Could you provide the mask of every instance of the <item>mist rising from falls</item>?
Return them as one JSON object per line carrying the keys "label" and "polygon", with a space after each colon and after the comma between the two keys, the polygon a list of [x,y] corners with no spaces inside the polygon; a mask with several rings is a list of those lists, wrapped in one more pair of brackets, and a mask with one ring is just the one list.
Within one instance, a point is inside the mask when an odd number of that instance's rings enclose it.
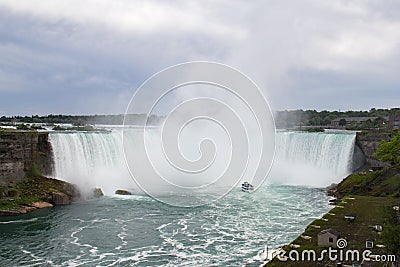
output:
{"label": "mist rising from falls", "polygon": [[[89,190],[95,187],[100,187],[108,195],[113,194],[116,189],[129,189],[139,193],[138,188],[131,177],[125,163],[122,144],[122,131],[114,129],[111,133],[103,132],[50,133],[50,138],[54,155],[54,177],[68,181],[76,184],[84,190]],[[326,186],[333,182],[338,182],[350,172],[355,140],[355,134],[319,133],[278,132],[276,136],[276,157],[267,182],[282,184],[317,186]]]}

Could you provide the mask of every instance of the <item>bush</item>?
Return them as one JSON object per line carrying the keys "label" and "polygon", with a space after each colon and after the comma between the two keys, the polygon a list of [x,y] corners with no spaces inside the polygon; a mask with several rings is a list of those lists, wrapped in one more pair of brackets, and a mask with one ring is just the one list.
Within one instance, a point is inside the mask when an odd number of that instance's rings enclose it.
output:
{"label": "bush", "polygon": [[24,124],[20,124],[15,127],[19,130],[30,130],[30,127],[28,125]]}
{"label": "bush", "polygon": [[396,254],[400,253],[400,233],[399,216],[398,212],[393,209],[391,208],[393,207],[387,207],[385,210],[385,222],[382,234],[382,238],[390,253]]}
{"label": "bush", "polygon": [[36,177],[41,176],[41,173],[38,167],[35,163],[33,163],[31,169],[31,173],[30,173],[32,177]]}
{"label": "bush", "polygon": [[316,127],[312,127],[314,128],[309,128],[305,131],[310,132],[324,132],[325,131],[324,128]]}
{"label": "bush", "polygon": [[63,131],[67,130],[67,129],[58,125],[52,128],[54,129],[51,130],[58,131]]}
{"label": "bush", "polygon": [[395,165],[400,164],[400,135],[399,133],[393,138],[387,142],[386,141],[382,141],[377,151],[374,156],[381,160],[381,161],[390,163],[391,165]]}
{"label": "bush", "polygon": [[33,125],[29,128],[36,130],[45,130],[45,128],[41,127],[43,126],[37,125]]}

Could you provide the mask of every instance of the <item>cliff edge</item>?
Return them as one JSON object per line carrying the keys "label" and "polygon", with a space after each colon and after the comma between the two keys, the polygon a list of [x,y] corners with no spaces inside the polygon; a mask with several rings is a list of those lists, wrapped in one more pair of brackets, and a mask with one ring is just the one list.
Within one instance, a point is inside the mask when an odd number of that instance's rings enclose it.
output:
{"label": "cliff edge", "polygon": [[396,132],[389,132],[385,133],[379,132],[373,132],[370,131],[366,132],[358,132],[356,135],[356,144],[361,150],[365,157],[367,167],[375,170],[385,168],[390,165],[377,159],[374,155],[378,149],[380,145],[381,141],[388,141],[395,136]]}
{"label": "cliff edge", "polygon": [[47,132],[4,130],[0,129],[0,216],[17,215],[22,214],[40,208],[52,207],[54,205],[61,205],[68,204],[80,197],[80,193],[76,186],[60,180],[48,178],[42,175],[51,175],[53,162],[51,145],[49,141]]}
{"label": "cliff edge", "polygon": [[22,131],[9,131],[0,129],[0,186],[14,185],[22,181],[25,177],[37,174],[50,175],[52,171],[52,152],[51,145],[48,140],[48,132]]}

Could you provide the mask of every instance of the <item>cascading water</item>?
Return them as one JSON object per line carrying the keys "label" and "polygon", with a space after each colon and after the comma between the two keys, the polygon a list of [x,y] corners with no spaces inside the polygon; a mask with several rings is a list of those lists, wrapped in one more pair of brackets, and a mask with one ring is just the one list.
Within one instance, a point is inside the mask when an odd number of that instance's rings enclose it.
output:
{"label": "cascading water", "polygon": [[[54,176],[76,184],[81,187],[87,189],[101,187],[106,194],[112,194],[116,189],[123,188],[138,190],[130,176],[124,160],[121,133],[117,128],[110,132],[95,132],[55,133],[50,134],[50,139],[53,149],[55,166],[54,171]],[[333,182],[337,182],[350,172],[356,134],[284,132],[278,132],[276,136],[276,158],[269,177],[267,181],[278,184],[305,185],[316,187],[328,185]]]}
{"label": "cascading water", "polygon": [[352,171],[352,165],[355,141],[355,133],[316,133],[294,132],[279,132],[276,136],[276,159],[270,175],[272,182],[277,183],[296,185],[321,186],[324,187],[334,182],[338,182]]}
{"label": "cascading water", "polygon": [[117,130],[110,132],[85,132],[63,133],[54,133],[50,134],[50,140],[53,149],[54,167],[54,176],[56,177],[78,185],[81,189],[86,190],[97,187],[101,187],[106,194],[112,194],[116,188],[133,188],[133,182],[129,177],[129,172],[125,164],[122,146],[122,133]]}

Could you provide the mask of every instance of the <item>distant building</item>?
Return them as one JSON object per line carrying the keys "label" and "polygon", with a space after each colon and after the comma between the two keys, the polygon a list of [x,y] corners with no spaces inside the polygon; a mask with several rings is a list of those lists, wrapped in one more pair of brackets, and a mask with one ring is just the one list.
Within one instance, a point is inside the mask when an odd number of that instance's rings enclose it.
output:
{"label": "distant building", "polygon": [[338,240],[340,236],[340,232],[337,231],[332,229],[325,229],[327,230],[322,230],[318,235],[318,246],[327,247],[331,247],[336,248],[337,246],[337,240]]}
{"label": "distant building", "polygon": [[339,126],[343,126],[355,124],[361,124],[369,120],[372,122],[373,121],[377,119],[379,117],[342,117],[334,119],[331,123],[331,125],[334,126],[338,127]]}
{"label": "distant building", "polygon": [[389,124],[391,129],[400,129],[400,123],[399,125],[400,119],[400,112],[396,112],[396,113],[389,115]]}

